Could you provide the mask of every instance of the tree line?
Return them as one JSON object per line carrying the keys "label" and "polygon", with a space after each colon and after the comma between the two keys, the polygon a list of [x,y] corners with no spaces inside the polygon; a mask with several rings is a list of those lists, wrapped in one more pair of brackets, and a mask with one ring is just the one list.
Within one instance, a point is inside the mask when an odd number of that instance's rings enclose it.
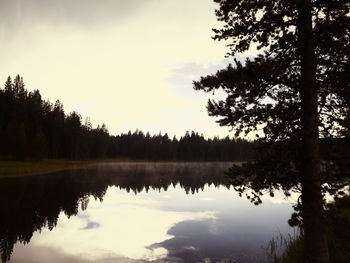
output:
{"label": "tree line", "polygon": [[86,159],[91,158],[113,158],[118,157],[145,160],[162,160],[166,161],[177,160],[200,161],[225,161],[246,160],[250,158],[253,152],[254,143],[243,139],[219,138],[207,139],[195,132],[188,132],[178,139],[175,137],[171,138],[166,134],[151,135],[140,131],[130,132],[115,136],[110,135],[105,124],[93,128],[88,117],[83,124],[81,116],[77,112],[65,113],[62,103],[58,100],[54,103],[42,99],[39,90],[29,91],[25,88],[22,76],[17,75],[13,80],[9,77],[0,93],[0,158],[11,160],[38,160],[46,158]]}

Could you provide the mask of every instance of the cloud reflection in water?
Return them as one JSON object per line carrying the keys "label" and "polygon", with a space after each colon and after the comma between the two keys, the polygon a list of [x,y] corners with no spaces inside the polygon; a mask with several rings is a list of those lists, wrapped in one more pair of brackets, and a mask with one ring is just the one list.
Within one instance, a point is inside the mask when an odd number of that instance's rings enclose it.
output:
{"label": "cloud reflection in water", "polygon": [[[107,192],[105,197],[103,203],[90,198],[89,206],[87,210],[79,212],[78,216],[69,218],[63,214],[60,215],[57,227],[50,231],[46,228],[40,233],[35,233],[29,246],[36,247],[47,247],[71,256],[76,255],[85,260],[96,260],[105,258],[124,257],[132,259],[143,259],[151,261],[167,257],[167,249],[160,247],[151,247],[152,244],[163,242],[174,237],[167,231],[180,222],[188,220],[201,220],[215,218],[215,213],[212,211],[195,212],[163,211],[160,208],[164,203],[148,197],[144,194],[136,195],[126,193],[126,191],[111,187]],[[16,254],[13,255],[15,260]]]}
{"label": "cloud reflection in water", "polygon": [[[65,207],[64,212],[60,213],[56,224],[53,216],[54,227],[51,231],[45,226],[40,231],[30,232],[30,243],[26,245],[16,244],[10,262],[26,262],[30,263],[53,262],[93,262],[97,263],[108,262],[197,262],[214,262],[226,259],[242,262],[261,262],[257,260],[264,252],[262,248],[273,236],[290,231],[287,221],[292,211],[289,201],[282,198],[277,201],[266,198],[261,206],[255,207],[244,198],[239,198],[235,192],[229,189],[221,179],[206,178],[201,175],[199,167],[189,169],[198,173],[188,177],[185,167],[183,172],[178,170],[182,167],[178,165],[171,175],[160,172],[163,164],[159,164],[154,171],[138,173],[122,172],[125,167],[106,167],[99,173],[81,173],[59,177],[52,182],[53,177],[46,183],[41,185],[39,180],[31,182],[37,194],[41,188],[44,197],[50,184],[60,190],[49,198],[43,199],[30,193],[23,195],[35,197],[31,203],[35,207],[42,200],[49,200],[39,212],[43,215],[47,215],[48,208],[55,204],[59,207]],[[153,169],[148,163],[146,168],[136,163],[134,169],[140,166],[140,171]],[[118,169],[109,176],[105,176],[108,168]],[[201,168],[208,174],[208,167]],[[28,187],[28,182],[24,181],[22,185]],[[80,208],[74,212],[79,205],[87,209]],[[220,183],[214,185],[216,179]],[[66,202],[72,198],[73,202]],[[93,196],[87,197],[94,192]],[[95,181],[90,178],[99,179]]]}

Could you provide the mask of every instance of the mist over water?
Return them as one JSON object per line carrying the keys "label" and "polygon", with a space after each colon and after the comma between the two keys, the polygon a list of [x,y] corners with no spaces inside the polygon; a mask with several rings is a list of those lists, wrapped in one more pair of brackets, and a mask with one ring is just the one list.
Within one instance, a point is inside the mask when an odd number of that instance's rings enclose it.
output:
{"label": "mist over water", "polygon": [[287,223],[292,212],[291,201],[283,198],[265,198],[262,206],[254,206],[246,198],[240,198],[230,186],[224,172],[232,163],[161,163],[131,162],[129,163],[109,163],[101,164],[84,169],[68,171],[41,176],[7,179],[2,179],[0,185],[0,242],[2,261],[14,262],[160,262],[267,262],[265,249],[269,240],[277,235],[292,232]]}

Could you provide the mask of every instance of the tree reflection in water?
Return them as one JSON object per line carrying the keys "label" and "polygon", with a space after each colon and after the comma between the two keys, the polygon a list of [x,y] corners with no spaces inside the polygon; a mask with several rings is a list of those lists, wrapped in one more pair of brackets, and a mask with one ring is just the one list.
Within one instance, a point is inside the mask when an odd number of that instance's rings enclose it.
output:
{"label": "tree reflection in water", "polygon": [[9,262],[15,243],[20,242],[26,244],[30,242],[34,232],[46,227],[52,230],[56,225],[61,211],[69,217],[78,214],[79,206],[83,211],[87,208],[90,195],[102,202],[108,187],[115,186],[135,194],[152,189],[159,190],[167,190],[169,186],[179,184],[188,194],[197,192],[207,184],[212,185],[229,187],[229,183],[223,172],[232,164],[228,163],[111,163],[107,164],[101,164],[85,169],[66,171],[47,175],[16,178],[6,178],[0,180],[0,250],[2,262]]}

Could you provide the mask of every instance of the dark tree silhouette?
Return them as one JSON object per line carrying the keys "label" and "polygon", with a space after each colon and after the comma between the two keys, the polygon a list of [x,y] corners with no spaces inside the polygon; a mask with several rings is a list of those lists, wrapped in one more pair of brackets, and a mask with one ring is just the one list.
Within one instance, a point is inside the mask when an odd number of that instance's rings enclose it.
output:
{"label": "dark tree silhouette", "polygon": [[100,125],[96,128],[93,128],[88,118],[83,125],[80,115],[76,112],[65,114],[61,101],[56,101],[54,105],[48,101],[43,101],[38,90],[28,92],[24,86],[23,80],[18,74],[13,82],[10,77],[6,81],[4,89],[0,89],[0,159],[32,160],[36,161],[45,158],[85,159],[92,158],[106,158],[120,157],[130,159],[167,161],[181,160],[192,161],[239,161],[249,159],[253,151],[254,144],[244,140],[237,140],[228,138],[222,139],[215,138],[206,140],[203,136],[194,132],[188,133],[179,139],[170,139],[167,134],[160,134],[152,136],[148,133],[146,135],[140,131],[131,132],[115,136],[110,135],[105,124]]}
{"label": "dark tree silhouette", "polygon": [[[333,1],[315,0],[277,1],[213,0],[220,5],[216,12],[217,19],[225,25],[220,29],[214,29],[215,34],[214,39],[221,40],[229,40],[230,55],[245,51],[255,43],[262,54],[253,59],[247,59],[245,63],[235,61],[235,67],[231,65],[211,76],[204,77],[193,85],[195,89],[210,92],[220,89],[227,93],[226,101],[208,101],[208,111],[210,116],[221,116],[218,124],[233,126],[237,134],[255,131],[263,128],[264,155],[259,155],[255,162],[241,167],[234,167],[230,173],[234,178],[234,182],[242,192],[247,184],[253,188],[255,196],[254,201],[259,203],[259,193],[261,189],[268,189],[272,192],[273,187],[283,187],[286,191],[301,182],[303,227],[305,238],[305,253],[307,262],[329,262],[328,248],[326,239],[323,215],[323,202],[321,191],[319,136],[328,137],[344,136],[349,147],[348,121],[349,117],[349,90],[350,18],[349,14],[350,6],[349,1],[337,0]],[[349,172],[348,168],[342,172]]]}

